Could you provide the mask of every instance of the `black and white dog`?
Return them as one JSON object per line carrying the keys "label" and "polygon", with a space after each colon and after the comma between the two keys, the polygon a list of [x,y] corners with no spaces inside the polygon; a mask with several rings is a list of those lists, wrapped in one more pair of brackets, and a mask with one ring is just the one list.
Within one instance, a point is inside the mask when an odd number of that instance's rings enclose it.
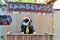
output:
{"label": "black and white dog", "polygon": [[[23,19],[22,25],[21,25],[21,34],[36,34],[36,32],[34,31],[33,25],[31,25],[32,21],[30,18],[26,17]],[[27,29],[27,32],[26,32]],[[27,32],[29,32],[27,33]],[[27,28],[28,28],[28,29]]]}

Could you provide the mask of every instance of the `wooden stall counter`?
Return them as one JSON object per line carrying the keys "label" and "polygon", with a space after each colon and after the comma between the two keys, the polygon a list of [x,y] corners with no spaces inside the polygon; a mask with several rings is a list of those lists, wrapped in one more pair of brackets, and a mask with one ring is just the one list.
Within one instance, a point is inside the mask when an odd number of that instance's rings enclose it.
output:
{"label": "wooden stall counter", "polygon": [[41,34],[39,35],[40,34],[33,35],[35,34],[22,34],[24,35],[20,34],[7,34],[7,40],[52,40],[52,35],[50,34]]}

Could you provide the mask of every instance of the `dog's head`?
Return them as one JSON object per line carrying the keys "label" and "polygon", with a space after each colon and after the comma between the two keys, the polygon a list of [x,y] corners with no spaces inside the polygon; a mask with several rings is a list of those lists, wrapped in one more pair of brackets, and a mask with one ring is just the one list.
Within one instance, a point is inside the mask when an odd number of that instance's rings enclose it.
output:
{"label": "dog's head", "polygon": [[31,25],[32,20],[29,18],[28,17],[24,17],[23,21],[23,25]]}

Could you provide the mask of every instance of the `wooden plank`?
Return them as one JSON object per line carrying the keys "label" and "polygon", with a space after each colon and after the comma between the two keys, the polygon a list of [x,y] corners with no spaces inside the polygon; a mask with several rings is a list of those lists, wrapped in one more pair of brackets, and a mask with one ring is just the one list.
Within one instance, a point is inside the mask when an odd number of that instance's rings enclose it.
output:
{"label": "wooden plank", "polygon": [[7,40],[51,40],[52,39],[52,35],[7,35]]}

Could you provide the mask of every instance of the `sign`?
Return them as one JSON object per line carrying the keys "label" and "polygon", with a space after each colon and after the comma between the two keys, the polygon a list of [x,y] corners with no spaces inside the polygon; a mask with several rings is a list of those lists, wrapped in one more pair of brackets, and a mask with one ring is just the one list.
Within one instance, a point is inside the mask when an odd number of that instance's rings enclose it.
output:
{"label": "sign", "polygon": [[8,11],[27,11],[31,12],[29,11],[36,12],[43,12],[52,13],[52,5],[48,4],[42,4],[30,3],[26,3],[14,2],[8,2]]}

